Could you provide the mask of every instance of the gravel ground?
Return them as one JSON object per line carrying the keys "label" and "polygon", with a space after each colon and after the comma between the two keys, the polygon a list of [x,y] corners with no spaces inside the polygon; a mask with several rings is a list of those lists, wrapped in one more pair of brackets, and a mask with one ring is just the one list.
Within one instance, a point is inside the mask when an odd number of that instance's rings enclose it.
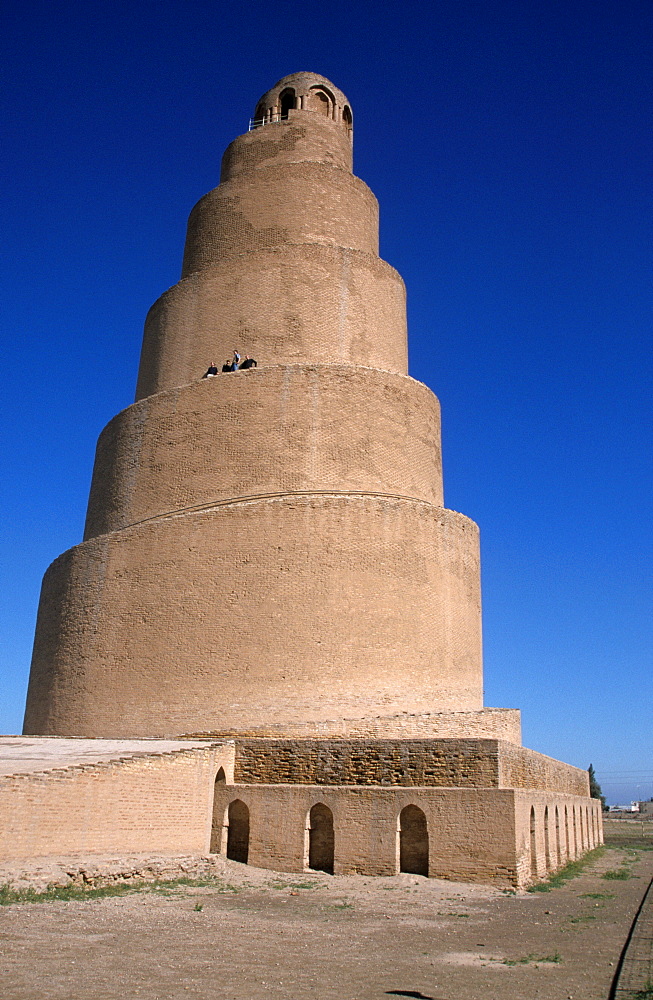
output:
{"label": "gravel ground", "polygon": [[[549,892],[514,895],[484,887],[405,875],[389,878],[274,873],[219,859],[93,859],[52,862],[32,870],[0,869],[0,881],[43,886],[48,881],[66,881],[65,871],[90,884],[139,871],[144,878],[189,875],[210,883],[199,886],[154,886],[117,897],[0,906],[0,978],[3,1000],[175,1000],[188,997],[204,1000],[248,1000],[315,997],[319,1000],[381,1000],[397,996],[443,1000],[607,1000],[615,971],[636,910],[653,876],[653,851],[633,847],[610,847],[579,876]],[[626,878],[602,878],[608,870],[622,872]]]}

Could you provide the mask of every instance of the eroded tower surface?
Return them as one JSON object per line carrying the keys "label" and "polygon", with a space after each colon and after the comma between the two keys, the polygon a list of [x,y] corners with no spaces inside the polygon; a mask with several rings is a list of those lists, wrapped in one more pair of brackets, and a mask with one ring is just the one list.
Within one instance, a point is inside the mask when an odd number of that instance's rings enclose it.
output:
{"label": "eroded tower surface", "polygon": [[[154,303],[146,319],[136,401],[107,424],[98,442],[84,541],[55,560],[43,580],[24,731],[45,736],[121,739],[186,737],[235,740],[235,764],[211,786],[212,849],[268,867],[378,872],[402,870],[522,883],[562,864],[600,840],[600,814],[589,798],[586,773],[521,748],[518,712],[483,708],[478,528],[470,519],[443,506],[439,403],[429,389],[408,376],[405,291],[401,276],[378,255],[378,203],[367,185],[352,173],[353,112],[346,96],[320,75],[299,72],[283,79],[259,100],[249,131],[234,140],[223,155],[220,184],[197,203],[189,218],[181,280]],[[210,362],[220,368],[235,350],[255,358],[258,366],[201,378]]]}

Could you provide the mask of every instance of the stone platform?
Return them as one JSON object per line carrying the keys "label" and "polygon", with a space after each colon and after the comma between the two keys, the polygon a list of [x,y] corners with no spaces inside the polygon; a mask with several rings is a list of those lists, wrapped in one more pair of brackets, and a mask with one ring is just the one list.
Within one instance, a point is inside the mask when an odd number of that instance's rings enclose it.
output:
{"label": "stone platform", "polygon": [[217,853],[264,868],[295,872],[317,868],[339,874],[389,875],[401,871],[519,888],[544,877],[602,841],[600,803],[588,798],[587,773],[507,741],[484,739],[324,739],[220,738],[112,740],[9,736],[0,738],[0,859],[26,859],[78,854],[151,852],[166,855]]}

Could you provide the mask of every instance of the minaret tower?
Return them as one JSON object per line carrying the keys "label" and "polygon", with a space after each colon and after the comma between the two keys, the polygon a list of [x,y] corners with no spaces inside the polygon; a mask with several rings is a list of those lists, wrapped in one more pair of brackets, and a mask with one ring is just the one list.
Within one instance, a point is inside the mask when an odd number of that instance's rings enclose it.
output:
{"label": "minaret tower", "polygon": [[[235,139],[223,155],[220,185],[198,201],[189,218],[181,280],[153,305],[146,320],[136,401],[108,424],[99,438],[84,541],[58,558],[44,576],[25,722],[26,733],[115,737],[208,733],[391,733],[398,718],[459,713],[483,717],[478,530],[471,520],[443,507],[438,401],[427,388],[407,375],[405,293],[401,276],[378,256],[378,204],[370,189],[352,173],[352,110],[346,96],[320,75],[299,72],[282,80],[258,101],[251,130]],[[201,379],[210,361],[221,367],[235,349],[256,359],[259,367]]]}

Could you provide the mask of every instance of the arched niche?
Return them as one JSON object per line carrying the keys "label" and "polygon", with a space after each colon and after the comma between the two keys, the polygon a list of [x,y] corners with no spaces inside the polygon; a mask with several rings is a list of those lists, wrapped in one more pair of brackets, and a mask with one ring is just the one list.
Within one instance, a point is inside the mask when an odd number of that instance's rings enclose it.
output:
{"label": "arched niche", "polygon": [[353,122],[351,110],[348,105],[345,105],[342,112],[342,120],[346,127],[349,134],[351,135],[353,126]]}
{"label": "arched niche", "polygon": [[530,869],[532,875],[537,875],[537,852],[536,829],[536,819],[534,807],[531,807],[530,814]]}
{"label": "arched niche", "polygon": [[398,819],[399,837],[399,871],[425,876],[429,875],[429,842],[426,816],[420,808],[411,804],[402,809]]}
{"label": "arched niche", "polygon": [[332,117],[334,104],[333,96],[328,93],[325,88],[317,86],[310,89],[307,99],[307,109],[313,111],[328,117]]}
{"label": "arched niche", "polygon": [[308,847],[308,868],[333,875],[334,869],[335,841],[333,815],[331,809],[321,802],[312,806],[307,817]]}
{"label": "arched niche", "polygon": [[228,829],[226,851],[227,858],[231,860],[246,864],[248,860],[249,844],[249,810],[246,804],[237,798],[229,804],[226,816]]}

